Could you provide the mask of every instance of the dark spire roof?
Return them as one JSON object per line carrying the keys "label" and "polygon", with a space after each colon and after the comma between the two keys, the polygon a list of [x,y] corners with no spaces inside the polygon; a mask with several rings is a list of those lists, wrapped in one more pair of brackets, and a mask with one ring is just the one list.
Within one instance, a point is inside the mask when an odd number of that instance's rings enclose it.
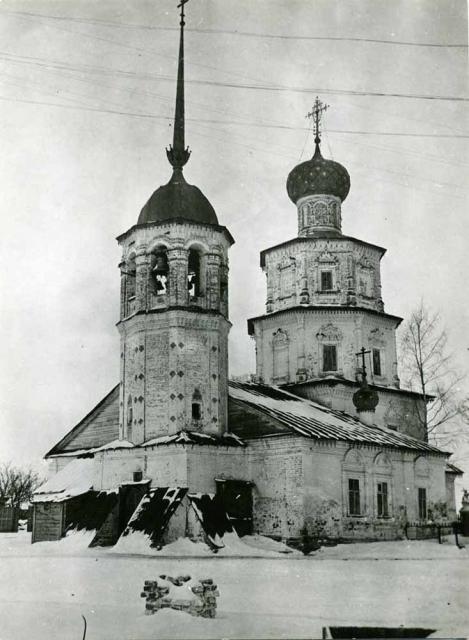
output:
{"label": "dark spire roof", "polygon": [[213,224],[218,224],[216,213],[208,200],[198,188],[186,182],[183,175],[183,168],[190,156],[190,150],[185,145],[185,111],[184,88],[184,6],[189,0],[182,0],[178,6],[181,10],[180,17],[180,36],[177,83],[175,114],[173,134],[173,144],[166,149],[167,158],[173,168],[173,173],[168,183],[155,191],[141,210],[138,220],[138,224],[161,222],[178,218],[194,222]]}

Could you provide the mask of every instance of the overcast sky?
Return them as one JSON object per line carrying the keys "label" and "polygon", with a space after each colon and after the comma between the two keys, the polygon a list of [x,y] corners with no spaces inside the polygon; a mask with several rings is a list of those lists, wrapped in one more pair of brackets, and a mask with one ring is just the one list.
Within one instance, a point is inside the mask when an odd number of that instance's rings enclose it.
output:
{"label": "overcast sky", "polygon": [[[314,152],[306,116],[317,94],[331,106],[326,115],[323,155],[344,163],[351,176],[351,191],[343,207],[343,232],[389,249],[382,262],[383,296],[387,312],[406,317],[422,297],[442,314],[461,367],[469,368],[467,268],[468,225],[468,140],[466,47],[421,45],[465,45],[467,41],[467,8],[463,0],[191,0],[187,6],[186,69],[186,140],[193,152],[185,171],[186,179],[204,192],[237,242],[230,252],[230,292],[231,314],[230,373],[254,372],[254,349],[246,329],[246,318],[264,313],[265,281],[259,266],[259,251],[297,235],[296,209],[286,196],[285,181],[291,168]],[[153,191],[171,177],[164,149],[171,140],[178,40],[176,0],[48,1],[7,0],[0,4],[1,332],[1,393],[0,459],[33,464],[118,382],[119,252],[115,237],[136,223],[139,211]]]}

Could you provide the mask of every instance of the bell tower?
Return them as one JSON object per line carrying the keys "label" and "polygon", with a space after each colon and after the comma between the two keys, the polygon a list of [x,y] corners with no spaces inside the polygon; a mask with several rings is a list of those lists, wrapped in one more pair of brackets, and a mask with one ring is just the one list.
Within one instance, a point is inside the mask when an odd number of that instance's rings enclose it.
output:
{"label": "bell tower", "polygon": [[184,6],[187,0],[180,2],[180,39],[173,144],[165,151],[173,170],[169,182],[155,191],[142,209],[136,224],[117,238],[122,250],[120,319],[117,325],[121,336],[120,403],[119,437],[136,444],[183,431],[194,431],[221,436],[227,429],[228,337],[231,324],[228,319],[228,250],[234,241],[228,230],[220,225],[212,205],[198,188],[187,183],[182,170],[189,159],[190,151],[185,146],[184,64]]}

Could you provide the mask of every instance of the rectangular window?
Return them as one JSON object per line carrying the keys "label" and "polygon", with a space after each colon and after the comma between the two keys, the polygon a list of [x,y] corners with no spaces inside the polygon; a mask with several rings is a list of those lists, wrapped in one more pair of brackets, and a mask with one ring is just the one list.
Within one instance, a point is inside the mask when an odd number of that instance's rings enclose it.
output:
{"label": "rectangular window", "polygon": [[333,288],[333,282],[332,271],[321,271],[321,291],[331,291]]}
{"label": "rectangular window", "polygon": [[377,485],[377,512],[378,517],[389,517],[388,496],[388,484],[385,482],[379,482]]}
{"label": "rectangular window", "polygon": [[337,371],[337,347],[334,345],[323,345],[323,371]]}
{"label": "rectangular window", "polygon": [[201,417],[201,408],[199,403],[192,403],[192,418],[195,420],[199,420]]}
{"label": "rectangular window", "polygon": [[349,515],[360,515],[360,496],[359,479],[349,479],[348,482],[349,508]]}
{"label": "rectangular window", "polygon": [[373,367],[373,371],[374,375],[380,376],[382,375],[381,368],[381,359],[380,350],[378,349],[373,349],[372,351]]}
{"label": "rectangular window", "polygon": [[426,488],[418,488],[418,504],[419,520],[427,520],[427,503]]}

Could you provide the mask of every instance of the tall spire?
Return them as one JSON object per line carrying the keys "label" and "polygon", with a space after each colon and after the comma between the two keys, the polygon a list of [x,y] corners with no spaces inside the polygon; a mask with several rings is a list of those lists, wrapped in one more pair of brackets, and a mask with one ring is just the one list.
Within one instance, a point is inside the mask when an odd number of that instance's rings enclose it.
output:
{"label": "tall spire", "polygon": [[181,0],[178,6],[180,9],[180,37],[178,67],[177,85],[175,114],[173,136],[173,145],[166,149],[168,160],[175,170],[177,169],[181,170],[188,160],[190,155],[189,147],[185,148],[185,116],[184,93],[184,29],[185,21],[184,6],[189,0]]}
{"label": "tall spire", "polygon": [[313,123],[315,135],[315,155],[320,153],[320,144],[321,140],[320,135],[320,126],[322,115],[329,107],[329,105],[322,103],[319,99],[317,95],[312,110],[312,111],[307,114],[306,118],[314,118]]}

